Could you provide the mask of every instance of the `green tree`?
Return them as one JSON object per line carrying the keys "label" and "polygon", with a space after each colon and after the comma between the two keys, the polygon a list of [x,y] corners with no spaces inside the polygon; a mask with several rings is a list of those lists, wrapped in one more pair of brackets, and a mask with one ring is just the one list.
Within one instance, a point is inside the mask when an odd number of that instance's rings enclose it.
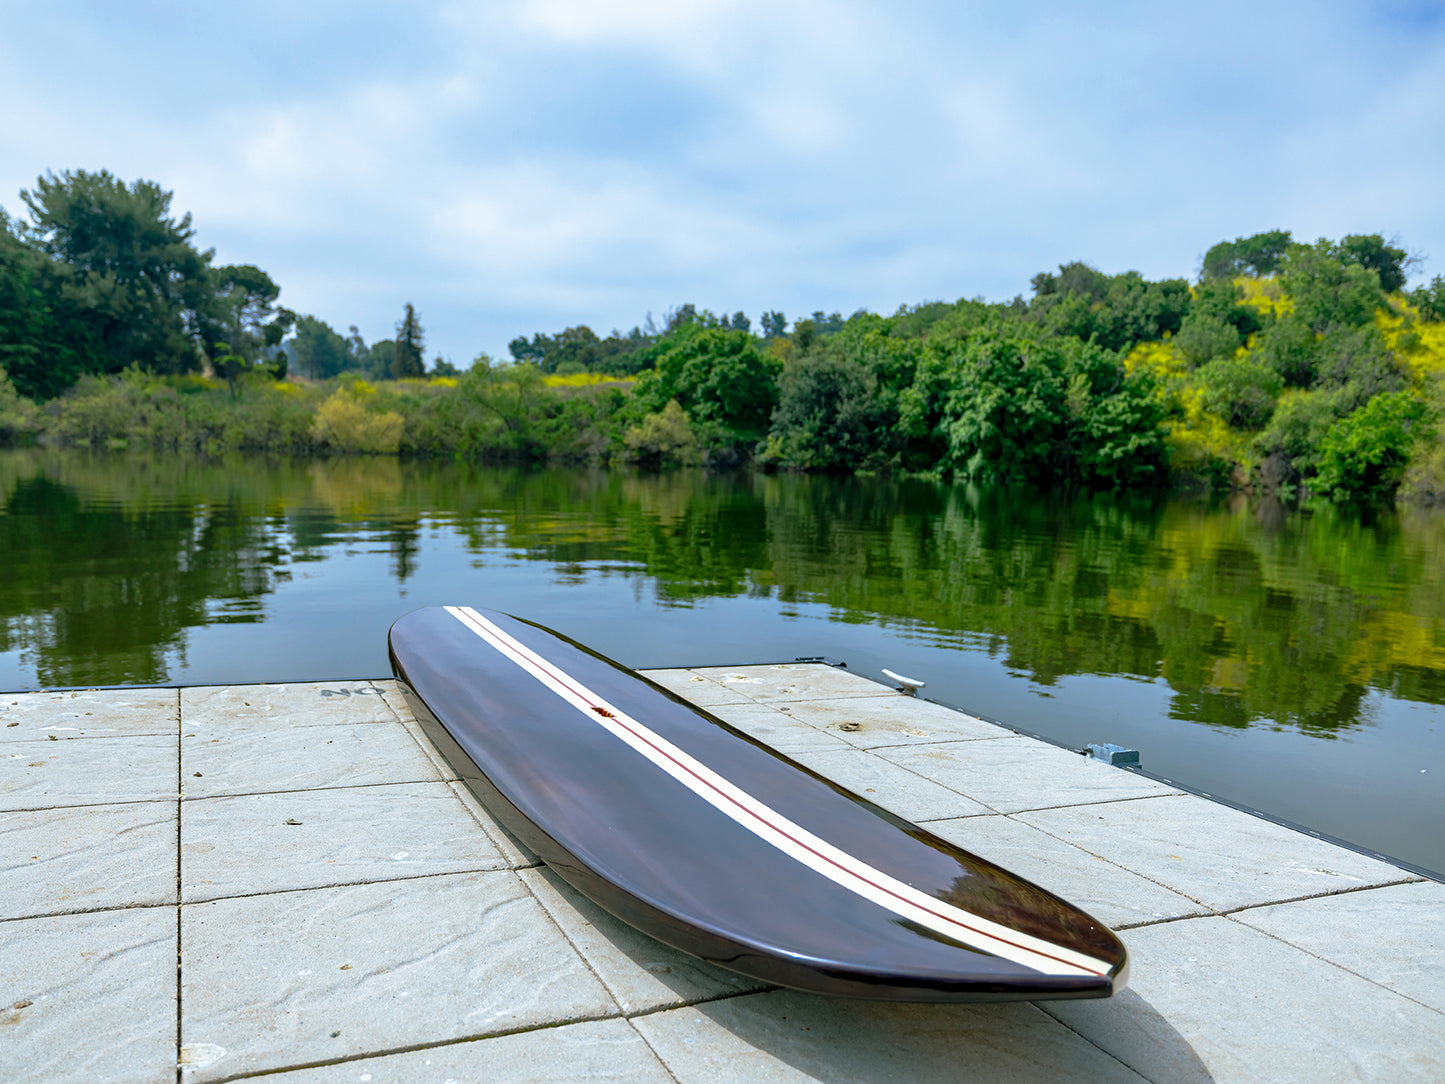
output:
{"label": "green tree", "polygon": [[1319,451],[1325,435],[1348,410],[1342,392],[1318,390],[1289,390],[1282,393],[1267,427],[1255,441],[1261,456],[1260,469],[1263,480],[1269,487],[1294,486],[1313,477],[1319,468]]}
{"label": "green tree", "polygon": [[1077,375],[1071,381],[1071,390],[1076,392],[1065,401],[1072,409],[1071,422],[1077,477],[1086,485],[1118,489],[1155,487],[1165,483],[1169,466],[1165,427],[1166,409],[1149,376],[1143,372],[1126,376],[1100,367],[1107,387],[1098,390],[1093,379],[1088,382],[1089,397],[1085,400],[1077,390],[1081,384]]}
{"label": "green tree", "polygon": [[767,455],[785,465],[810,470],[851,470],[864,465],[879,451],[885,431],[880,418],[882,404],[878,401],[875,376],[855,358],[828,351],[805,354],[785,364],[779,382],[779,402],[773,415]]}
{"label": "green tree", "polygon": [[658,413],[674,398],[691,419],[702,443],[712,450],[728,449],[743,455],[766,434],[777,399],[777,377],[780,366],[776,359],[764,352],[748,332],[701,327],[690,321],[669,339],[662,341],[654,369],[638,377],[633,398],[644,413]]}
{"label": "green tree", "polygon": [[59,265],[27,242],[16,232],[9,217],[0,208],[0,366],[7,370],[20,396],[30,399],[50,399],[72,385],[83,373],[101,371],[105,360],[88,324],[78,318],[73,305],[61,296],[62,275]]}
{"label": "green tree", "polygon": [[395,379],[423,377],[425,371],[424,352],[424,333],[413,305],[408,302],[405,306],[403,319],[398,323],[394,354],[389,365],[389,375]]}
{"label": "green tree", "polygon": [[1092,344],[1070,339],[1009,332],[974,336],[953,357],[953,378],[940,427],[947,440],[946,464],[959,476],[979,482],[1013,484],[1081,483],[1092,486],[1151,485],[1161,481],[1167,464],[1163,429],[1164,409],[1146,376],[1127,377],[1115,355]]}
{"label": "green tree", "polygon": [[1426,319],[1436,321],[1445,320],[1445,276],[1436,275],[1428,285],[1422,285],[1408,295],[1410,302],[1417,307]]}
{"label": "green tree", "polygon": [[1318,387],[1346,389],[1354,405],[1361,405],[1376,395],[1403,390],[1406,381],[1381,332],[1372,322],[1358,327],[1335,327],[1321,337],[1316,346],[1316,381]]}
{"label": "green tree", "polygon": [[1080,261],[1059,266],[1058,274],[1039,274],[1032,279],[1036,297],[1028,307],[1029,318],[1055,334],[1071,335],[1084,341],[1093,341],[1109,350],[1126,350],[1138,342],[1154,341],[1177,332],[1190,306],[1189,284],[1182,278],[1150,282],[1135,270],[1109,276]]}
{"label": "green tree", "polygon": [[392,375],[392,365],[396,350],[396,342],[391,338],[373,342],[367,350],[366,362],[360,367],[365,375],[372,379],[385,379]]}
{"label": "green tree", "polygon": [[297,317],[292,337],[286,343],[289,358],[297,371],[310,378],[321,380],[329,379],[356,366],[350,342],[321,319],[309,314]]}
{"label": "green tree", "polygon": [[38,428],[38,411],[33,403],[19,394],[4,368],[0,365],[0,448],[21,438],[32,438]]}
{"label": "green tree", "polygon": [[1183,320],[1179,333],[1174,339],[1174,344],[1192,366],[1202,366],[1212,359],[1232,356],[1241,344],[1241,335],[1234,325],[1204,310],[1196,310]]}
{"label": "green tree", "polygon": [[1259,276],[1273,274],[1280,270],[1284,257],[1292,242],[1291,232],[1286,230],[1273,230],[1229,241],[1223,241],[1210,248],[1203,258],[1201,277],[1205,279],[1231,279],[1244,274]]}
{"label": "green tree", "polygon": [[1316,380],[1318,366],[1317,349],[1318,338],[1305,319],[1293,314],[1287,314],[1269,322],[1260,333],[1251,354],[1260,362],[1276,372],[1288,387],[1310,388]]}
{"label": "green tree", "polygon": [[89,324],[106,357],[106,369],[114,372],[136,363],[156,372],[186,372],[198,367],[200,358],[192,328],[209,301],[211,282],[207,272],[212,254],[195,249],[189,213],[177,220],[170,215],[171,194],[150,181],[139,180],[128,186],[105,170],[95,173],[81,170],[38,178],[35,190],[20,192],[32,220],[27,233],[42,252],[57,262],[61,297]]}
{"label": "green tree", "polygon": [[1373,502],[1392,498],[1405,472],[1412,446],[1421,435],[1423,406],[1405,391],[1377,396],[1325,432],[1320,443],[1316,487],[1321,494],[1337,502]]}
{"label": "green tree", "polygon": [[624,436],[624,460],[649,468],[695,465],[701,462],[702,454],[688,417],[676,400],[670,400],[661,412],[650,414],[638,425],[628,428]]}
{"label": "green tree", "polygon": [[467,372],[460,377],[457,390],[461,398],[475,403],[504,426],[504,450],[514,456],[525,459],[541,459],[547,451],[543,433],[546,409],[544,401],[545,377],[537,366],[530,364],[493,365],[485,353],[478,355]]}
{"label": "green tree", "polygon": [[1415,262],[1405,249],[1387,243],[1380,234],[1365,235],[1346,235],[1339,243],[1337,250],[1342,262],[1358,264],[1376,273],[1382,290],[1387,294],[1393,294],[1402,290],[1407,280],[1407,270]]}
{"label": "green tree", "polygon": [[374,365],[371,356],[371,349],[365,341],[356,325],[350,325],[346,342],[351,359],[351,365],[360,371],[366,373],[374,372]]}
{"label": "green tree", "polygon": [[1242,341],[1259,332],[1264,325],[1263,316],[1257,308],[1243,303],[1241,288],[1231,279],[1205,279],[1195,287],[1189,309],[1189,317],[1212,317],[1233,327]]}
{"label": "green tree", "polygon": [[217,371],[235,387],[235,381],[247,372],[262,370],[279,379],[286,374],[287,356],[279,347],[297,318],[295,314],[276,305],[281,289],[269,275],[254,265],[228,265],[212,270],[213,296],[206,312],[198,321],[207,350]]}
{"label": "green tree", "polygon": [[1256,431],[1264,427],[1273,413],[1283,382],[1278,373],[1252,356],[1240,357],[1230,355],[1217,358],[1200,367],[1195,375],[1202,386],[1204,406],[1225,420],[1231,427]]}
{"label": "green tree", "polygon": [[1285,259],[1281,279],[1286,292],[1293,301],[1295,314],[1317,335],[1322,335],[1334,328],[1354,328],[1371,322],[1375,313],[1386,304],[1378,273],[1358,263],[1342,261],[1338,247],[1324,238],[1312,245],[1296,245],[1291,248]]}
{"label": "green tree", "polygon": [[943,429],[946,435],[948,464],[959,475],[971,481],[1010,484],[1053,480],[1060,462],[1055,455],[1063,443],[1067,413],[1065,365],[1062,347],[1058,341],[1013,336],[974,340],[957,359],[952,391],[948,399]]}

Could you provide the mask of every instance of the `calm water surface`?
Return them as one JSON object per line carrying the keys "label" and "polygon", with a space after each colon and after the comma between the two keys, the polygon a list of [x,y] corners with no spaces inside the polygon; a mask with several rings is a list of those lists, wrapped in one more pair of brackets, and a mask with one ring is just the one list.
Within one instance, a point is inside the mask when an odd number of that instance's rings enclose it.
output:
{"label": "calm water surface", "polygon": [[634,667],[751,663],[827,654],[872,677],[884,666],[925,679],[933,697],[1074,747],[1101,740],[1139,749],[1149,771],[1439,871],[1445,862],[1445,515],[1423,512],[1378,516],[1288,513],[1277,505],[998,494],[922,482],[516,470],[376,461],[288,462],[95,455],[37,450],[0,452],[0,690],[130,683],[199,684],[386,676],[386,627],[413,607],[457,602],[503,609],[551,626]]}

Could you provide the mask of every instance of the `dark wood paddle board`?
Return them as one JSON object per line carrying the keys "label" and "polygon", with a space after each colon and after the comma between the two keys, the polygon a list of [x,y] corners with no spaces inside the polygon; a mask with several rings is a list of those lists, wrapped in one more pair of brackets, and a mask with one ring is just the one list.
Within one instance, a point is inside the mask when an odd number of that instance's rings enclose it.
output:
{"label": "dark wood paddle board", "polygon": [[390,658],[420,723],[466,784],[501,823],[575,888],[635,928],[712,963],[780,985],[824,994],[901,1001],[965,1001],[1108,996],[1125,982],[1127,958],[1123,945],[1102,923],[1050,893],[843,789],[638,674],[546,628],[505,614],[462,607],[431,607],[401,618],[389,631]]}

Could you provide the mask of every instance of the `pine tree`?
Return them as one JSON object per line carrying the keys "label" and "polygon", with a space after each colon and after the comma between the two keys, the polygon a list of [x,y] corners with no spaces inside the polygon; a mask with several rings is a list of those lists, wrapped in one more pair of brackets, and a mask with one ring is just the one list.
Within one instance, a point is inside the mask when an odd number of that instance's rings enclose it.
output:
{"label": "pine tree", "polygon": [[406,303],[403,320],[397,325],[395,352],[390,365],[390,375],[396,379],[420,377],[424,374],[424,333],[412,303]]}

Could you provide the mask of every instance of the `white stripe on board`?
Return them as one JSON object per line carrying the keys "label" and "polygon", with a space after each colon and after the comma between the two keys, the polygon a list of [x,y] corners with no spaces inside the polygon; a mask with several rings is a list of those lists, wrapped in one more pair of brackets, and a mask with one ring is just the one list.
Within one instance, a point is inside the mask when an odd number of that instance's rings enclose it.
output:
{"label": "white stripe on board", "polygon": [[464,625],[583,714],[756,836],[828,879],[894,913],[953,940],[1049,975],[1106,975],[1109,963],[985,919],[928,895],[842,851],[761,802],[610,703],[470,607],[449,606],[445,608]]}

